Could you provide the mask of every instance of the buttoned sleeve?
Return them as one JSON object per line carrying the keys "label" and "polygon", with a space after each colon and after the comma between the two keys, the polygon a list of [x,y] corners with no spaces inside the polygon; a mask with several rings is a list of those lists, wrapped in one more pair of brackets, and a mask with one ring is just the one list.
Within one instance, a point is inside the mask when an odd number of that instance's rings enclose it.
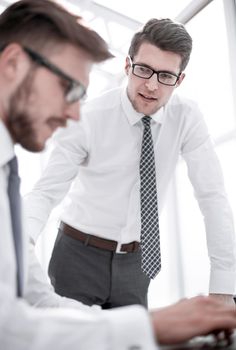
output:
{"label": "buttoned sleeve", "polygon": [[93,349],[100,350],[130,350],[134,349],[145,350],[152,350],[156,349],[148,317],[146,311],[138,306],[125,307],[118,310],[114,310],[97,313],[89,313],[83,310],[73,309],[35,309],[27,305],[24,300],[8,297],[1,288],[0,297],[0,336],[2,349],[21,350],[48,350],[54,348],[61,350],[69,349],[74,350],[78,349],[83,350]]}
{"label": "buttoned sleeve", "polygon": [[[25,300],[15,299],[10,296],[7,285],[4,289],[1,284],[0,299],[0,333],[1,345],[4,349],[19,350],[46,350],[54,347],[58,350],[72,349],[121,350],[157,350],[150,320],[147,312],[142,306],[131,306],[105,311],[96,306],[90,307],[74,300],[56,295],[52,287],[47,283],[46,278],[35,256],[34,248],[31,244],[29,261],[32,269],[27,281]],[[31,308],[28,303],[32,304]]]}
{"label": "buttoned sleeve", "polygon": [[[48,350],[55,348],[58,350],[72,349],[88,350],[86,349],[107,350],[153,350],[157,349],[154,340],[152,329],[147,311],[143,307],[139,306],[122,307],[114,310],[102,311],[101,309],[88,307],[76,301],[61,297],[55,294],[50,286],[41,277],[38,272],[36,276],[37,281],[34,285],[35,290],[34,301],[37,308],[29,305],[27,295],[27,287],[26,289],[26,300],[14,297],[14,292],[15,284],[11,285],[7,283],[0,277],[0,336],[2,349],[21,350]],[[1,266],[6,267],[3,251],[1,245],[0,250]],[[33,280],[29,279],[27,283],[31,284]]]}

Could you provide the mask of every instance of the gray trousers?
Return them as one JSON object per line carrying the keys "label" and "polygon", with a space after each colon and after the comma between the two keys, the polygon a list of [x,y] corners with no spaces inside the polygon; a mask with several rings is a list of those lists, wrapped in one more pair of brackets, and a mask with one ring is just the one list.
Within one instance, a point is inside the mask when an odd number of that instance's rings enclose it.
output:
{"label": "gray trousers", "polygon": [[136,304],[140,304],[147,307],[147,293],[150,280],[141,270],[141,252],[121,254],[100,249],[95,247],[89,246],[64,234],[59,230],[53,251],[49,266],[49,276],[56,292],[60,295],[75,299],[89,305],[100,305],[103,309],[107,309],[122,306]]}

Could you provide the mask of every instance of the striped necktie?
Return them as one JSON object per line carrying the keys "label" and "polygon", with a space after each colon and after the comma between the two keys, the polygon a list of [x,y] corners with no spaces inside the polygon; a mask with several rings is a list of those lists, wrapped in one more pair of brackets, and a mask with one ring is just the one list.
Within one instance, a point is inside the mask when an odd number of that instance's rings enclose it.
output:
{"label": "striped necktie", "polygon": [[152,119],[148,116],[144,116],[142,120],[144,128],[141,153],[140,168],[140,192],[141,214],[141,245],[142,261],[141,266],[143,271],[148,277],[153,279],[158,273],[161,268],[160,238],[159,233],[159,223],[158,212],[157,193],[156,180],[155,159],[153,142],[150,123]]}
{"label": "striped necktie", "polygon": [[10,171],[8,182],[8,193],[10,208],[12,226],[13,238],[14,242],[16,259],[17,267],[17,296],[22,297],[23,281],[23,259],[22,238],[21,205],[21,199],[19,189],[20,191],[20,179],[18,175],[18,167],[17,158],[15,157],[10,161],[8,163]]}

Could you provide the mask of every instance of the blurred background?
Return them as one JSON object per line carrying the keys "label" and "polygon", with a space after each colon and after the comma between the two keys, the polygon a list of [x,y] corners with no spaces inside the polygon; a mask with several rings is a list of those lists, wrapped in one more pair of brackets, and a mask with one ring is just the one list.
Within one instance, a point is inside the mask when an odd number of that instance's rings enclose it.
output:
{"label": "blurred background", "polygon": [[[95,1],[87,0],[58,0],[58,2],[72,12],[82,16],[86,24],[97,31],[108,43],[115,58],[106,63],[98,65],[92,70],[88,95],[89,99],[103,91],[125,83],[124,64],[131,38],[136,31],[150,18],[168,17],[184,23],[193,39],[193,50],[189,65],[186,70],[186,77],[181,87],[176,92],[197,101],[204,115],[224,172],[225,184],[233,211],[236,219],[236,74],[236,0],[146,0],[145,2],[129,0],[99,0]],[[205,231],[202,218],[189,181],[184,162],[180,159],[172,182],[169,189],[165,207],[160,218],[160,223],[162,258],[162,270],[156,279],[151,282],[149,294],[149,307],[159,307],[169,304],[183,297],[188,297],[198,294],[207,294],[210,267],[207,253]],[[37,155],[25,151],[18,147],[17,152],[20,159],[20,171],[22,179],[22,196],[30,191],[39,177],[48,159],[52,146],[49,140],[46,150]],[[63,203],[54,210],[44,231],[37,244],[37,255],[46,272],[57,230],[58,219]],[[0,0],[0,13],[7,6],[16,1],[6,0]]]}

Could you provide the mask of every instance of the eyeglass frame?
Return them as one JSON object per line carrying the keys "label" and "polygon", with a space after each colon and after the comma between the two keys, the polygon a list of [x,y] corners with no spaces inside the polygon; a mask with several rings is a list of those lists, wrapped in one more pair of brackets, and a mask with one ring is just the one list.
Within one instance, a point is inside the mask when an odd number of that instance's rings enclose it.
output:
{"label": "eyeglass frame", "polygon": [[[133,63],[132,59],[129,55],[128,57],[130,61],[132,70],[132,74],[142,79],[146,79],[146,80],[150,79],[155,73],[157,76],[157,81],[161,84],[167,86],[175,86],[180,78],[180,77],[182,73],[181,71],[178,75],[172,72],[164,70],[158,71],[157,71],[153,69],[149,66],[144,64]],[[174,84],[170,84],[164,83],[159,80],[159,74],[161,73],[167,73],[171,75],[176,77],[176,80]],[[134,73],[134,70],[136,66],[144,67],[149,69],[153,72],[152,73],[149,77],[143,77],[138,75]]]}
{"label": "eyeglass frame", "polygon": [[[39,65],[40,65],[46,68],[52,72],[59,77],[65,80],[69,83],[69,85],[65,94],[65,99],[68,104],[72,104],[79,101],[80,100],[84,99],[86,96],[86,89],[82,83],[72,78],[61,70],[61,69],[54,64],[49,61],[49,60],[30,48],[25,46],[22,46],[23,50],[27,53],[29,57]],[[73,98],[73,94],[71,99],[70,94],[77,89],[78,92],[76,98]],[[4,45],[0,47],[0,52],[4,50],[6,46],[7,45]]]}

